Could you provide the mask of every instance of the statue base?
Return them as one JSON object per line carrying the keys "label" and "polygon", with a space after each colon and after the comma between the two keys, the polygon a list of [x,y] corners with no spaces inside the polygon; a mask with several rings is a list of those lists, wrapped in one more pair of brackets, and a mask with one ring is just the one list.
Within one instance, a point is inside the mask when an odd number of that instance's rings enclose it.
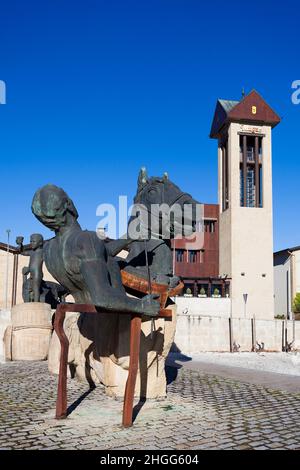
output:
{"label": "statue base", "polygon": [[[69,340],[68,362],[70,366],[68,374],[72,369],[79,381],[102,383],[105,387],[107,396],[124,398],[125,386],[128,374],[129,364],[130,329],[130,315],[123,314],[101,313],[95,315],[71,313],[67,315],[64,324],[64,330]],[[165,361],[174,340],[176,325],[176,305],[167,306],[173,313],[172,319],[159,318],[154,320],[154,330],[151,338],[151,320],[142,321],[139,369],[135,390],[135,396],[155,399],[165,397],[166,393]],[[60,352],[60,344],[55,331],[52,336],[49,352],[48,363],[49,371],[58,375]]]}
{"label": "statue base", "polygon": [[29,360],[46,360],[48,355],[50,341],[52,330],[51,315],[52,317],[51,305],[40,302],[30,302],[16,305],[11,309],[11,325],[7,327],[4,337],[5,353],[5,359],[10,361]]}

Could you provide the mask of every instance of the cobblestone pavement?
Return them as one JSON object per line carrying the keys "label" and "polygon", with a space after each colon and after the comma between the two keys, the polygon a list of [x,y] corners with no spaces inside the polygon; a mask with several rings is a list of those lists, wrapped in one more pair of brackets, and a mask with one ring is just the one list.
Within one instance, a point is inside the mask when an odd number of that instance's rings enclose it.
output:
{"label": "cobblestone pavement", "polygon": [[50,376],[47,370],[47,364],[39,362],[16,362],[0,364],[0,449],[111,449],[172,449],[185,450],[210,449],[300,449],[299,415],[300,411],[300,393],[293,393],[277,390],[270,390],[263,387],[206,374],[194,370],[182,369],[178,371],[169,368],[169,376],[178,377],[169,384],[167,398],[163,400],[146,402],[140,409],[133,427],[125,430],[121,426],[122,402],[114,400],[105,396],[103,387],[99,386],[88,394],[86,384],[80,384],[74,380],[68,381],[68,398],[73,410],[66,420],[58,421],[54,419],[57,377]]}

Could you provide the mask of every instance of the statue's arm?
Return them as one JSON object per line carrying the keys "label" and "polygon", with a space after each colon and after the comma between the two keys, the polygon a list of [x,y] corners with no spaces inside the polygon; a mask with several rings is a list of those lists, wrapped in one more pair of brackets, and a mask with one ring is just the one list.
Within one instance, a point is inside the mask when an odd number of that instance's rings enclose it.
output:
{"label": "statue's arm", "polygon": [[135,313],[146,314],[156,316],[159,310],[159,303],[151,298],[151,296],[146,296],[142,300],[127,297],[126,294],[111,286],[109,273],[106,258],[106,244],[96,239],[88,232],[83,232],[77,242],[75,252],[79,259],[80,267],[80,272],[82,276],[85,288],[89,293],[93,304],[104,310],[125,313]]}
{"label": "statue's arm", "polygon": [[129,314],[135,313],[153,316],[157,316],[160,308],[159,301],[155,300],[153,295],[148,295],[141,299],[130,298],[116,289],[111,287],[107,282],[108,276],[106,265],[106,263],[91,259],[92,260],[82,260],[81,267],[81,273],[82,275],[91,297],[92,303],[104,311],[111,312]]}
{"label": "statue's arm", "polygon": [[29,245],[23,246],[25,245],[20,245],[18,247],[19,249],[19,253],[24,256],[30,256],[32,249],[31,251],[31,246]]}
{"label": "statue's arm", "polygon": [[114,257],[124,249],[126,249],[131,243],[135,241],[136,240],[134,240],[127,238],[125,239],[114,240],[106,243],[106,248],[107,252],[109,255]]}
{"label": "statue's arm", "polygon": [[22,236],[18,236],[16,239],[17,248],[19,252],[19,254],[21,254],[25,256],[30,256],[31,252],[31,245],[23,245],[24,237]]}

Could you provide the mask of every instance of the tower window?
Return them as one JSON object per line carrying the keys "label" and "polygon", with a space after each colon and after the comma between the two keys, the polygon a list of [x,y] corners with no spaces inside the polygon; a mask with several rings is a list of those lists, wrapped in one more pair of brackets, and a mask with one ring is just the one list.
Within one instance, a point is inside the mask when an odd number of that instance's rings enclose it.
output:
{"label": "tower window", "polygon": [[262,207],[262,137],[242,135],[240,137],[240,205],[243,207]]}
{"label": "tower window", "polygon": [[223,145],[221,148],[222,168],[222,210],[225,211],[229,206],[229,181],[228,154],[228,139]]}

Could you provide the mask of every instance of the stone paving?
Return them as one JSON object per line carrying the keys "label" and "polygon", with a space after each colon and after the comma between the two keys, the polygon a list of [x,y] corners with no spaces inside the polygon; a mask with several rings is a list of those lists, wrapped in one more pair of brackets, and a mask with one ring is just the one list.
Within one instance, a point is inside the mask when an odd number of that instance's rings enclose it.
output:
{"label": "stone paving", "polygon": [[68,383],[68,401],[72,409],[67,420],[58,421],[54,420],[57,378],[49,375],[46,362],[14,362],[0,365],[0,449],[94,449],[103,450],[120,449],[165,450],[232,449],[300,449],[300,431],[299,427],[300,405],[300,393],[294,393],[278,390],[272,390],[256,385],[216,376],[193,370],[168,368],[169,385],[167,398],[160,401],[151,401],[141,404],[133,427],[125,430],[121,426],[122,402],[106,397],[101,385],[89,392],[86,385],[70,379]]}

